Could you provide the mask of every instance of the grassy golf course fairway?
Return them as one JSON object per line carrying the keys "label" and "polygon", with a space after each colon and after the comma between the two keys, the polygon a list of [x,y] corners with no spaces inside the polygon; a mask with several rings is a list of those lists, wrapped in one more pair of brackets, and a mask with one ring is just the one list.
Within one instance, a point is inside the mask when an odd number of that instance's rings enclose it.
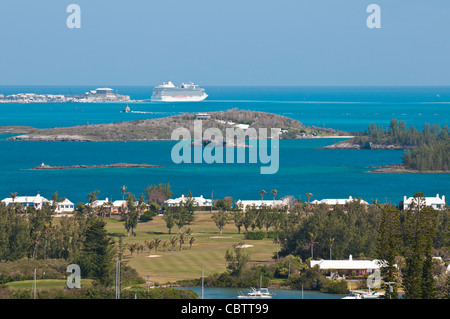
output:
{"label": "grassy golf course fairway", "polygon": [[[277,248],[272,239],[256,240],[244,240],[244,231],[242,227],[240,235],[233,223],[228,224],[223,228],[222,235],[211,218],[211,213],[196,213],[194,222],[181,230],[183,231],[190,228],[192,232],[188,239],[194,236],[195,240],[191,248],[188,240],[184,243],[181,252],[179,242],[175,246],[173,252],[170,244],[164,249],[161,243],[173,236],[180,238],[177,225],[172,230],[172,235],[168,230],[164,221],[160,216],[156,216],[150,221],[143,223],[139,223],[136,229],[136,236],[128,237],[122,221],[110,218],[106,219],[107,223],[106,228],[109,234],[115,236],[123,234],[123,244],[129,245],[135,243],[144,245],[144,251],[131,254],[127,247],[124,251],[123,261],[136,269],[139,275],[145,279],[150,275],[150,282],[161,284],[186,279],[200,278],[204,267],[205,276],[226,271],[225,256],[226,250],[231,249],[233,245],[243,241],[248,247],[244,248],[254,263],[264,263],[271,262]],[[162,240],[156,252],[154,247],[150,253],[144,241],[151,241],[156,237]]]}

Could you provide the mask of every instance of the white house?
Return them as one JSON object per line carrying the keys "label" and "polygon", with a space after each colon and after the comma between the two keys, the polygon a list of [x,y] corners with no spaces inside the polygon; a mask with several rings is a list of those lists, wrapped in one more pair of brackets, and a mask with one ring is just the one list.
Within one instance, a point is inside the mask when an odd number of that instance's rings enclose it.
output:
{"label": "white house", "polygon": [[[350,195],[348,199],[323,199],[319,201],[317,200],[312,201],[311,204],[317,204],[315,205],[322,204],[326,204],[331,206],[338,205],[344,205],[353,201],[357,201],[358,199],[353,198]],[[368,205],[368,202],[364,201],[365,200],[360,200],[360,203],[366,205]]]}
{"label": "white house", "polygon": [[353,260],[352,255],[350,255],[348,260],[310,260],[310,266],[313,267],[317,265],[320,269],[326,271],[330,271],[332,278],[339,273],[349,276],[353,274],[357,275],[368,275],[372,274],[375,270],[379,269],[382,262],[379,260]]}
{"label": "white house", "polygon": [[[33,207],[37,210],[41,210],[44,205],[52,205],[54,201],[46,199],[39,194],[35,196],[16,196],[14,199],[10,198],[6,198],[1,201],[7,206],[14,204],[19,204],[26,207]],[[56,207],[55,212],[58,213],[73,212],[75,208],[74,202],[73,204],[69,199],[65,199],[61,202],[56,203]]]}
{"label": "white house", "polygon": [[37,196],[16,196],[13,201],[13,198],[6,198],[1,201],[7,206],[9,206],[13,204],[18,204],[22,205],[26,207],[33,207],[38,210],[40,210],[43,206],[44,205],[50,202],[50,201],[43,197],[39,194],[35,195]]}
{"label": "white house", "polygon": [[289,200],[290,199],[286,198],[285,199],[275,200],[241,200],[239,199],[236,203],[236,205],[241,205],[243,210],[245,210],[250,207],[254,206],[257,208],[261,208],[262,206],[273,207],[280,207],[284,206],[289,205]]}
{"label": "white house", "polygon": [[[66,198],[61,202],[57,202],[56,205],[56,210],[54,210],[58,213],[64,213],[73,212],[75,208],[75,204]],[[51,205],[53,201],[49,201],[50,203]]]}
{"label": "white house", "polygon": [[[441,199],[437,193],[436,197],[424,197],[425,199],[425,206],[430,207],[431,207],[436,210],[441,210],[445,209],[446,204],[445,200],[445,196],[443,195]],[[403,210],[408,210],[414,202],[414,207],[418,207],[418,205],[417,200],[412,197],[406,198],[408,197],[404,196],[403,205]]]}
{"label": "white house", "polygon": [[[203,195],[200,195],[200,197],[192,197],[192,198],[194,201],[194,205],[201,206],[212,206],[212,201],[213,200],[204,198]],[[189,198],[183,194],[181,197],[173,199],[169,199],[164,202],[166,205],[171,206],[178,206],[183,202],[184,202]]]}
{"label": "white house", "polygon": [[[110,201],[107,196],[104,200],[96,200],[92,203],[92,207],[95,208],[96,208],[100,207],[104,205],[108,207],[110,207]],[[88,205],[89,205],[89,203],[85,204]]]}

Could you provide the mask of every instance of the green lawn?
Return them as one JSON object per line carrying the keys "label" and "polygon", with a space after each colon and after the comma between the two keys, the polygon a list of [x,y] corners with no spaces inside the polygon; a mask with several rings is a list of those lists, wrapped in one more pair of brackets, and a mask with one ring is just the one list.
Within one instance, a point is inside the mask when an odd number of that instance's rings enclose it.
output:
{"label": "green lawn", "polygon": [[[234,244],[244,241],[246,245],[254,245],[245,249],[251,257],[252,262],[270,262],[276,251],[275,245],[270,239],[264,240],[244,240],[243,229],[239,235],[234,224],[227,224],[221,235],[211,218],[211,213],[198,213],[193,224],[187,226],[183,229],[191,228],[195,241],[191,250],[188,242],[183,245],[183,250],[179,251],[178,243],[173,252],[168,245],[165,252],[161,244],[156,253],[154,248],[150,253],[146,246],[144,252],[139,254],[135,253],[131,256],[129,251],[125,249],[124,261],[128,262],[142,277],[150,276],[150,282],[156,282],[160,284],[185,279],[200,278],[203,267],[206,275],[226,271],[224,255],[227,249],[231,249]],[[151,221],[139,224],[136,230],[136,236],[128,237],[122,222],[107,218],[107,230],[111,235],[124,234],[124,243],[130,244],[135,243],[144,244],[145,240],[150,241],[157,236],[163,241],[172,236],[179,236],[177,227],[173,228],[170,236],[163,220],[158,216]]]}
{"label": "green lawn", "polygon": [[[66,280],[64,279],[38,279],[40,280],[36,280],[36,287],[37,289],[42,288],[65,288],[66,286]],[[6,283],[5,285],[13,288],[22,289],[30,289],[30,292],[31,291],[33,284],[33,280],[26,280],[24,281],[18,281]],[[82,287],[91,285],[92,281],[91,279],[81,279],[81,285]]]}

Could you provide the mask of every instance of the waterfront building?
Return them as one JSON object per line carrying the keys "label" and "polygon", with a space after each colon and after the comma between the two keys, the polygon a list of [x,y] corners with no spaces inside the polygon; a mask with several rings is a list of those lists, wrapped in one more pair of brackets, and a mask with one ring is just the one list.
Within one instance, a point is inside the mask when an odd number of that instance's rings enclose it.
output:
{"label": "waterfront building", "polygon": [[344,276],[359,276],[370,275],[375,271],[379,269],[382,264],[381,260],[353,260],[352,255],[349,255],[349,260],[311,260],[310,263],[311,268],[317,266],[319,267],[319,269],[330,274],[329,276],[333,279],[341,279],[346,277]]}
{"label": "waterfront building", "polygon": [[[199,206],[208,206],[208,207],[212,206],[212,201],[213,200],[204,198],[201,194],[200,197],[191,197],[194,201],[194,205]],[[176,206],[180,206],[181,203],[186,201],[189,198],[183,194],[181,197],[173,199],[169,199],[164,202],[166,205],[171,207]]]}
{"label": "waterfront building", "polygon": [[[427,207],[431,207],[436,210],[441,210],[445,209],[446,206],[445,197],[443,194],[441,199],[438,193],[435,197],[423,197],[425,198],[425,202],[421,204],[423,204]],[[409,197],[408,199],[405,195],[404,197],[403,204],[403,210],[409,210],[412,204],[416,207],[420,206],[418,202],[414,197]]]}
{"label": "waterfront building", "polygon": [[2,204],[3,203],[7,206],[9,206],[15,204],[19,204],[25,207],[33,207],[38,210],[42,209],[43,206],[51,202],[39,194],[35,195],[37,196],[17,196],[13,199],[14,198],[6,198],[2,200]]}
{"label": "waterfront building", "polygon": [[[7,206],[14,205],[12,204],[17,204],[21,205],[25,207],[33,207],[37,210],[41,209],[46,205],[52,205],[54,200],[49,200],[45,198],[39,194],[35,196],[17,196],[13,199],[14,198],[6,198],[1,201]],[[55,204],[56,205],[55,212],[59,214],[62,213],[73,212],[75,208],[75,204],[66,198],[64,200]]]}
{"label": "waterfront building", "polygon": [[[326,204],[331,206],[340,205],[344,205],[353,201],[358,201],[358,199],[356,199],[351,196],[348,197],[350,198],[344,199],[329,199],[315,200],[310,203],[316,205],[322,204]],[[368,205],[368,202],[363,200],[360,200],[360,203],[366,205]]]}

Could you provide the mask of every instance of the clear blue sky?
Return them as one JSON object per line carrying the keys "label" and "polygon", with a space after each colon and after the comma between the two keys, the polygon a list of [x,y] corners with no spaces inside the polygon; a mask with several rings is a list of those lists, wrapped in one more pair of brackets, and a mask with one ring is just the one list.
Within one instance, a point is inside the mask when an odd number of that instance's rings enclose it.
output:
{"label": "clear blue sky", "polygon": [[[371,0],[225,0],[122,0],[2,0],[0,4],[0,85],[153,85],[170,79],[177,84],[182,81],[192,81],[205,85],[291,85],[295,86],[414,85],[450,85],[450,0]],[[381,6],[381,29],[368,29],[366,7],[373,2]],[[66,8],[71,2],[81,6],[81,29],[68,29]]]}

